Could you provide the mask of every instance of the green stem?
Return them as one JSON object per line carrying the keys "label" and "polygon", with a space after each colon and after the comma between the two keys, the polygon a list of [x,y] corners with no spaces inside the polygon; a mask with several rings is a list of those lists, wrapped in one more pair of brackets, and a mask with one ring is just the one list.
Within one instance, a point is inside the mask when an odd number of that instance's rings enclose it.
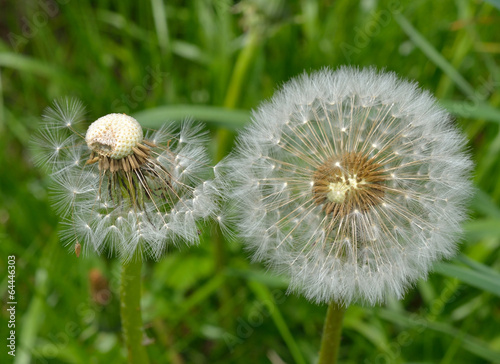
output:
{"label": "green stem", "polygon": [[140,259],[134,258],[131,261],[123,263],[122,267],[120,293],[121,291],[121,321],[124,339],[128,355],[128,363],[133,364],[148,364],[149,360],[146,349],[143,345],[143,337],[141,309],[140,303],[141,295],[141,270],[142,264]]}
{"label": "green stem", "polygon": [[328,308],[324,326],[318,364],[335,364],[337,360],[342,329],[342,322],[345,310],[345,308],[332,301]]}

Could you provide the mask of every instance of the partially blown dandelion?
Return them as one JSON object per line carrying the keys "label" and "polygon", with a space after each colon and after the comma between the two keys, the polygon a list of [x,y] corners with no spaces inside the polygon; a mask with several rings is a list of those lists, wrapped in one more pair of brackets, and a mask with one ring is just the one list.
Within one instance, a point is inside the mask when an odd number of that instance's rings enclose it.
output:
{"label": "partially blown dandelion", "polygon": [[126,260],[139,256],[149,256],[158,260],[169,243],[176,244],[180,239],[192,245],[198,241],[197,221],[209,217],[215,210],[215,190],[212,182],[204,180],[209,170],[205,146],[206,136],[199,127],[190,122],[184,123],[178,131],[174,125],[164,126],[157,131],[148,131],[145,136],[139,123],[133,118],[124,114],[110,114],[100,118],[90,125],[85,135],[81,128],[85,110],[80,102],[72,99],[64,99],[55,102],[44,114],[44,123],[34,140],[36,163],[48,168],[54,180],[53,192],[54,204],[58,211],[64,218],[63,239],[69,244],[76,244],[77,255],[82,244],[83,250],[116,252]]}
{"label": "partially blown dandelion", "polygon": [[464,202],[472,190],[468,177],[471,167],[470,159],[463,151],[465,140],[452,124],[449,115],[439,107],[429,93],[419,90],[416,85],[399,79],[392,73],[379,73],[372,69],[359,70],[345,67],[335,71],[327,69],[294,79],[253,114],[253,122],[241,135],[236,153],[224,162],[230,173],[220,176],[222,180],[232,179],[231,194],[238,206],[238,229],[254,253],[254,257],[291,276],[290,288],[317,302],[338,302],[344,306],[356,301],[372,304],[384,301],[390,295],[400,298],[408,286],[420,277],[425,277],[433,261],[452,256],[461,231],[460,224],[465,216]]}

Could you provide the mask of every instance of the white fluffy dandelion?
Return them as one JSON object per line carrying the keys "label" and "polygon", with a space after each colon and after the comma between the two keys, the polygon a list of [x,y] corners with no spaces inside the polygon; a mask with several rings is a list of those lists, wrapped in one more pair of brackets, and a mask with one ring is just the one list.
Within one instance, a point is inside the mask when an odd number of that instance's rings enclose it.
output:
{"label": "white fluffy dandelion", "polygon": [[309,75],[305,74],[288,82],[270,101],[263,104],[253,114],[253,123],[241,134],[236,152],[223,163],[220,178],[225,181],[232,180],[229,187],[238,207],[238,230],[254,253],[254,258],[266,263],[291,277],[290,289],[318,303],[335,301],[345,305],[355,302],[374,304],[384,301],[389,295],[401,298],[408,286],[418,279],[427,275],[433,261],[453,256],[461,231],[460,224],[466,216],[464,204],[471,191],[469,176],[472,162],[464,151],[465,139],[452,124],[449,116],[429,93],[418,89],[417,85],[398,79],[394,73],[379,73],[373,69],[360,70],[345,67],[334,71],[327,69]]}
{"label": "white fluffy dandelion", "polygon": [[52,188],[53,202],[57,212],[64,217],[62,236],[67,244],[76,245],[77,256],[81,245],[84,251],[116,253],[126,260],[138,256],[148,256],[158,260],[169,244],[177,244],[182,241],[189,245],[197,243],[199,239],[198,222],[211,216],[217,209],[215,196],[217,192],[212,181],[204,180],[211,170],[205,146],[207,139],[199,126],[187,121],[179,129],[173,124],[164,126],[156,131],[148,131],[143,136],[143,129],[135,119],[124,114],[111,114],[101,117],[90,125],[86,132],[81,128],[84,117],[84,108],[80,102],[72,99],[64,99],[55,102],[44,114],[44,123],[34,139],[35,157],[37,164],[48,169],[54,181]]}

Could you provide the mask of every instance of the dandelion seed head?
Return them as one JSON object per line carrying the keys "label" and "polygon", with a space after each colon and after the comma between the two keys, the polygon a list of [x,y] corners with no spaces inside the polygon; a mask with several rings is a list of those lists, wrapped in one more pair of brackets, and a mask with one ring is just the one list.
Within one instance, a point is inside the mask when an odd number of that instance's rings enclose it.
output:
{"label": "dandelion seed head", "polygon": [[344,67],[334,71],[327,69],[293,79],[253,113],[253,122],[239,135],[237,150],[223,162],[217,172],[219,180],[231,180],[228,196],[236,207],[236,228],[253,255],[254,260],[263,261],[276,271],[290,276],[290,291],[298,292],[316,303],[336,301],[346,305],[356,302],[372,305],[386,301],[389,296],[400,298],[417,279],[424,278],[435,260],[453,256],[461,231],[460,223],[466,218],[466,203],[471,191],[470,173],[472,166],[469,156],[464,151],[466,140],[453,124],[448,114],[438,106],[430,94],[417,88],[415,84],[399,79],[394,73],[383,73],[375,70]]}
{"label": "dandelion seed head", "polygon": [[[80,244],[84,253],[115,254],[126,260],[148,257],[159,260],[169,244],[178,245],[182,242],[189,245],[199,243],[198,226],[202,220],[213,217],[219,209],[217,199],[220,194],[217,185],[207,180],[212,169],[208,164],[205,132],[191,120],[179,126],[175,124],[165,125],[157,131],[149,131],[144,135],[140,124],[132,117],[122,114],[109,114],[94,121],[85,132],[82,123],[82,104],[76,100],[57,100],[45,113],[44,122],[33,140],[36,163],[47,168],[52,178],[51,194],[52,202],[63,221],[62,240],[71,247]],[[71,120],[71,126],[65,125]]]}
{"label": "dandelion seed head", "polygon": [[143,132],[139,123],[133,118],[127,115],[123,114],[112,113],[102,117],[93,122],[88,128],[85,139],[87,144],[90,149],[102,155],[115,159],[120,159],[133,153],[133,148],[143,141]]}

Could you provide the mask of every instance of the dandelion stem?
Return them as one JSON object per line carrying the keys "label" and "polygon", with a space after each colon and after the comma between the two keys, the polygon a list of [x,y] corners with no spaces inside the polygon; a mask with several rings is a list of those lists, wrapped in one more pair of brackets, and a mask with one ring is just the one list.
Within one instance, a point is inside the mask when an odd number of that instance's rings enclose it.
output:
{"label": "dandelion stem", "polygon": [[336,364],[339,350],[342,328],[342,324],[345,308],[332,301],[328,308],[323,330],[323,332],[318,364]]}
{"label": "dandelion stem", "polygon": [[142,264],[140,259],[132,259],[128,262],[123,263],[122,268],[120,292],[121,290],[121,321],[125,344],[128,355],[128,363],[133,364],[145,364],[149,363],[147,352],[143,344],[142,320],[140,303],[141,293],[141,272]]}

